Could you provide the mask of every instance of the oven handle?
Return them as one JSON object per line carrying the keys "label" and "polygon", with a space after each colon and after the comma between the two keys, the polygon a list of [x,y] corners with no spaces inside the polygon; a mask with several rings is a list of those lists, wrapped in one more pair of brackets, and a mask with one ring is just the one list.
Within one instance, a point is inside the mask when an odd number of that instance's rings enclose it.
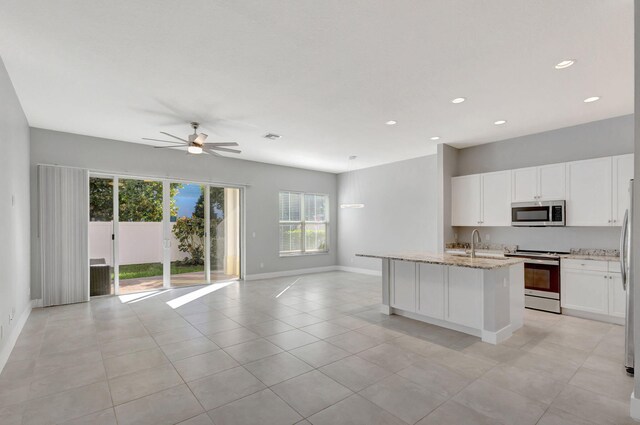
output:
{"label": "oven handle", "polygon": [[555,260],[545,260],[531,259],[527,259],[523,262],[526,264],[533,264],[550,265],[559,266],[559,261]]}

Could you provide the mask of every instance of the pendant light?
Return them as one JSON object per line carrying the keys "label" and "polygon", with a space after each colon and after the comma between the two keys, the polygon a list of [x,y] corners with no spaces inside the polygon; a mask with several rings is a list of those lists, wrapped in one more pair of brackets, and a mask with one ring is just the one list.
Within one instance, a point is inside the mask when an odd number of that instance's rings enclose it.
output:
{"label": "pendant light", "polygon": [[346,184],[345,196],[347,202],[340,203],[340,208],[347,209],[355,209],[364,208],[364,204],[359,202],[359,196],[358,177],[355,173],[354,166],[355,161],[357,157],[355,156],[350,156],[348,160],[348,164],[346,178],[345,176]]}

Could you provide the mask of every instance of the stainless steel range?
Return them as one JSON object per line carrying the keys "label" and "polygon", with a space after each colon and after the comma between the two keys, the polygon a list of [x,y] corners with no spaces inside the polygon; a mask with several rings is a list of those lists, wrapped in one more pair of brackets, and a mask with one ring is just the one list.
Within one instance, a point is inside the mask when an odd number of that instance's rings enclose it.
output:
{"label": "stainless steel range", "polygon": [[560,300],[560,255],[565,253],[557,253],[551,252],[519,250],[512,254],[507,254],[507,256],[524,258],[525,288],[525,307],[528,308],[556,313],[561,313]]}

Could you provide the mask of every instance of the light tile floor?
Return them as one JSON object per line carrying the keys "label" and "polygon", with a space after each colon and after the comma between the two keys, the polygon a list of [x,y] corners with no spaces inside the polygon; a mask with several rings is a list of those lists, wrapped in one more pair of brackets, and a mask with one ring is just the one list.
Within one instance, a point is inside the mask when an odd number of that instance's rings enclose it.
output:
{"label": "light tile floor", "polygon": [[0,424],[141,424],[240,425],[267,424],[420,424],[617,425],[634,423],[628,416],[632,380],[622,371],[623,328],[615,325],[526,310],[524,328],[503,344],[494,346],[482,343],[478,338],[396,316],[378,314],[380,287],[378,277],[339,272],[327,273],[250,282],[237,282],[212,292],[200,287],[176,289],[123,302],[117,297],[95,299],[89,303],[34,310],[31,315],[0,378]]}

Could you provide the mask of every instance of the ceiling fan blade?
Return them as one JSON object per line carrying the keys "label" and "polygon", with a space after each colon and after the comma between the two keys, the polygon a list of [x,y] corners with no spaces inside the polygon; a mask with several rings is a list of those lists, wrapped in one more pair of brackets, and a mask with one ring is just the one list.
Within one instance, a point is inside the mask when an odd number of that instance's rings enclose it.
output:
{"label": "ceiling fan blade", "polygon": [[188,146],[154,146],[154,149],[181,149],[186,147]]}
{"label": "ceiling fan blade", "polygon": [[221,151],[225,152],[236,153],[241,153],[241,151],[239,150],[231,149],[222,147],[218,147],[212,146],[213,147],[208,147],[208,149],[213,150]]}
{"label": "ceiling fan blade", "polygon": [[203,150],[204,153],[219,157],[221,157],[223,156],[209,149],[205,148]]}
{"label": "ceiling fan blade", "polygon": [[186,143],[189,143],[189,141],[173,135],[165,132],[160,132],[160,133],[165,135],[176,139]]}
{"label": "ceiling fan blade", "polygon": [[166,143],[179,144],[184,144],[181,142],[169,141],[157,139],[151,138],[141,138],[144,140],[160,142]]}
{"label": "ceiling fan blade", "polygon": [[206,143],[202,146],[210,147],[221,146],[239,146],[237,142],[213,142],[211,143]]}

